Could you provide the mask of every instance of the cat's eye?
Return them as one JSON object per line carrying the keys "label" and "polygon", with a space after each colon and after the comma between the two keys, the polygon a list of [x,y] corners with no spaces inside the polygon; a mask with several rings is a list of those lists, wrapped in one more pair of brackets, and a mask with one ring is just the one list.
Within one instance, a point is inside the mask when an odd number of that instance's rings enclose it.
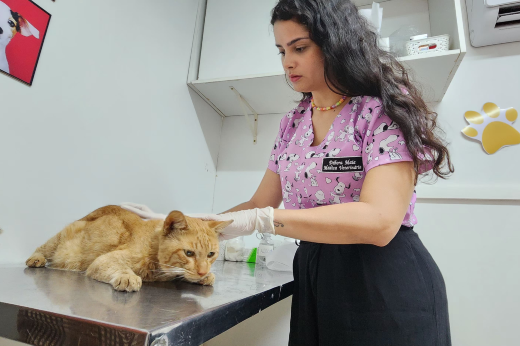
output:
{"label": "cat's eye", "polygon": [[208,255],[209,258],[213,257],[215,254],[214,252],[210,252]]}
{"label": "cat's eye", "polygon": [[196,254],[194,252],[189,250],[185,250],[185,252],[186,256],[191,257],[192,257]]}
{"label": "cat's eye", "polygon": [[10,27],[15,27],[15,25],[13,21],[9,20],[8,19],[8,23]]}

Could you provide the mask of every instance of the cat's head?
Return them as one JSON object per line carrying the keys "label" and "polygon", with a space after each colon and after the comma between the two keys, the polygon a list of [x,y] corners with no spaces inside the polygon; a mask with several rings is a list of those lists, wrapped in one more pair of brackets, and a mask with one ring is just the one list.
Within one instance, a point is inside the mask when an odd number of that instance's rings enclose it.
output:
{"label": "cat's head", "polygon": [[211,266],[215,261],[219,254],[219,242],[218,235],[221,230],[233,222],[233,220],[225,221],[206,221],[199,219],[186,216],[181,212],[175,210],[170,213],[165,220],[159,244],[158,258],[161,268],[164,273],[169,272],[173,274],[177,273],[183,276],[186,281],[197,282],[209,274]]}

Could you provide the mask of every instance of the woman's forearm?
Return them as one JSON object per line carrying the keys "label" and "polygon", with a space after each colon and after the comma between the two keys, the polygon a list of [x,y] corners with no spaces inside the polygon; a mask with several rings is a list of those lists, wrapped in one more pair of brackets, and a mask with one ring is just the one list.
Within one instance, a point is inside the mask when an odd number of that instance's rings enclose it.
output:
{"label": "woman's forearm", "polygon": [[319,243],[336,244],[371,244],[381,246],[385,246],[384,242],[388,239],[391,232],[389,228],[371,205],[363,202],[357,202],[323,206],[307,209],[290,210],[286,209],[275,209],[274,214],[275,234],[302,240]]}
{"label": "woman's forearm", "polygon": [[242,203],[226,211],[219,213],[220,214],[237,211],[253,209],[257,207],[252,201],[248,201],[243,203]]}

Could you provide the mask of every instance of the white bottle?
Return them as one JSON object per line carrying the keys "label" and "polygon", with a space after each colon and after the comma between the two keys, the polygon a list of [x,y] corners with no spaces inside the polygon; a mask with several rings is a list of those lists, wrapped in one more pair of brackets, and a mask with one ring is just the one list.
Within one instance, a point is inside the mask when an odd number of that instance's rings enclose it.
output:
{"label": "white bottle", "polygon": [[272,239],[271,238],[271,234],[267,233],[262,233],[261,235],[262,239],[257,249],[256,262],[261,264],[266,265],[266,255],[270,252],[274,250],[274,243]]}

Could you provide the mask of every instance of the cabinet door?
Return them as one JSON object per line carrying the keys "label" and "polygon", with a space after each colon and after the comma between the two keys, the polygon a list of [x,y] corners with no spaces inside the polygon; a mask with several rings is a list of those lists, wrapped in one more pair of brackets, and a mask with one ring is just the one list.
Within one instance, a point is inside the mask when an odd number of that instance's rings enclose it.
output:
{"label": "cabinet door", "polygon": [[284,72],[281,62],[281,55],[278,55],[278,49],[275,44],[273,29],[270,23],[271,11],[278,1],[274,0],[208,0],[205,19],[198,79],[203,80],[262,74],[276,74]]}

